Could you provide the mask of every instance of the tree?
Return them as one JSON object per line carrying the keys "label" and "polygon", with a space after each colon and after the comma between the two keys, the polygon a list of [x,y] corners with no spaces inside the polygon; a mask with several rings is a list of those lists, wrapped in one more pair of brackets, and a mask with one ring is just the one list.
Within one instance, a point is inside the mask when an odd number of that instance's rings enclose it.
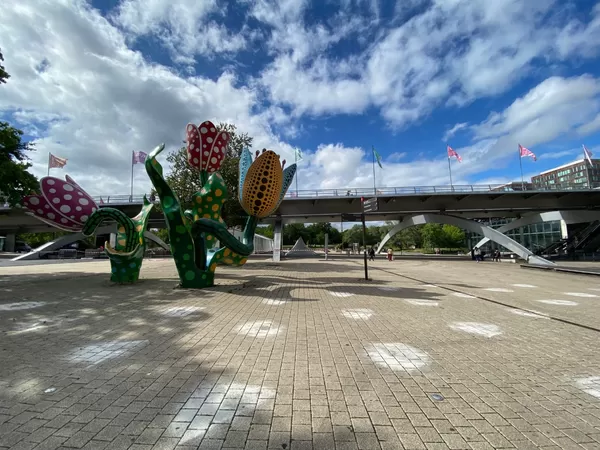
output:
{"label": "tree", "polygon": [[312,243],[311,240],[311,235],[308,229],[302,224],[296,223],[288,224],[283,227],[282,236],[284,246],[285,245],[293,245],[301,236],[306,244]]}
{"label": "tree", "polygon": [[[252,145],[253,138],[246,133],[237,133],[235,125],[220,123],[217,128],[228,132],[230,136],[226,152],[227,156],[224,160],[219,171],[228,188],[229,197],[223,205],[222,216],[228,227],[241,226],[245,224],[247,216],[241,207],[238,200],[239,158],[243,149]],[[166,159],[171,165],[171,172],[167,175],[166,180],[178,197],[185,209],[191,207],[193,195],[202,189],[199,171],[188,164],[187,159],[186,146],[172,153]]]}
{"label": "tree", "polygon": [[427,249],[432,249],[438,247],[443,247],[445,239],[443,228],[441,224],[433,223],[429,223],[422,226],[423,246]]}
{"label": "tree", "polygon": [[255,233],[271,239],[275,238],[274,237],[274,229],[272,225],[268,225],[266,226],[258,226],[256,229]]}
{"label": "tree", "polygon": [[0,48],[0,84],[2,84],[6,83],[6,79],[7,81],[10,76],[6,71],[2,63],[4,60],[2,53]]}
{"label": "tree", "polygon": [[444,247],[449,248],[459,248],[464,246],[465,238],[465,232],[461,229],[455,226],[446,224],[442,226],[445,239]]}
{"label": "tree", "polygon": [[[38,189],[39,185],[36,177],[28,172],[27,170],[31,165],[25,152],[34,150],[32,144],[22,140],[23,132],[16,128],[12,127],[9,123],[0,121],[0,196],[1,194],[0,203],[7,201],[11,206],[19,205],[23,196],[30,194]],[[3,65],[0,64],[0,84],[5,83],[10,76],[5,70]],[[0,51],[0,61],[3,61],[3,57]]]}

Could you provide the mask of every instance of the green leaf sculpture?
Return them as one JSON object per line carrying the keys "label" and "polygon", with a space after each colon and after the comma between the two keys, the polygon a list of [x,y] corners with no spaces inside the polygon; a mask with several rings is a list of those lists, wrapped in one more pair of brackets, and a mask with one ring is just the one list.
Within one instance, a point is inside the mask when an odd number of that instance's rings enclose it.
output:
{"label": "green leaf sculpture", "polygon": [[228,231],[221,215],[221,210],[228,194],[227,186],[217,171],[225,156],[229,135],[224,131],[218,131],[212,122],[206,121],[198,127],[192,124],[187,125],[187,145],[188,163],[199,170],[202,189],[194,195],[192,209],[184,211],[176,194],[164,179],[162,167],[156,158],[164,149],[163,143],[150,154],[145,163],[146,170],[159,197],[167,225],[172,254],[178,271],[181,288],[204,288],[213,286],[216,267],[221,264],[240,266],[246,263],[248,257],[254,250],[253,244],[256,227],[260,219],[272,214],[278,207],[292,181],[296,168],[294,164],[284,171],[275,152],[263,150],[263,154],[253,163],[250,152],[245,149],[240,160],[240,203],[249,216],[246,223],[241,242]]}

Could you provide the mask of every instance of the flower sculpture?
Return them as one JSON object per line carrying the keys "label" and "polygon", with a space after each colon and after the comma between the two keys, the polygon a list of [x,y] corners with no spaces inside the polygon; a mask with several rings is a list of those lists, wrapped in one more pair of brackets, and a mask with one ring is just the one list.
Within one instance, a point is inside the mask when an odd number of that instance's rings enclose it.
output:
{"label": "flower sculpture", "polygon": [[252,163],[251,153],[246,149],[242,154],[240,161],[239,192],[239,199],[242,207],[250,217],[264,218],[276,211],[284,197],[291,183],[296,172],[296,165],[294,164],[283,170],[286,163],[285,159],[281,164],[279,155],[270,150],[263,149],[262,154],[256,151],[256,160]]}
{"label": "flower sculpture", "polygon": [[181,288],[201,288],[213,286],[216,267],[220,264],[241,266],[246,263],[248,256],[252,253],[254,236],[259,219],[266,217],[276,210],[292,180],[296,169],[294,164],[284,171],[275,152],[265,150],[253,163],[251,153],[245,149],[240,159],[240,202],[249,215],[241,242],[228,231],[221,216],[221,209],[228,195],[227,187],[218,171],[226,153],[229,136],[226,132],[218,130],[212,122],[207,121],[198,126],[189,123],[186,129],[188,163],[199,171],[202,189],[194,195],[192,209],[183,211],[178,197],[164,179],[162,169],[156,158],[164,149],[164,143],[157,147],[149,156],[145,163],[147,172],[158,194],[168,227],[171,249],[179,275]]}
{"label": "flower sculpture", "polygon": [[105,250],[111,262],[111,282],[124,283],[134,282],[138,280],[146,245],[144,234],[151,209],[153,205],[144,197],[144,205],[140,213],[132,219],[119,210],[112,208],[99,208],[92,198],[71,178],[67,175],[65,181],[55,177],[43,177],[40,182],[41,195],[32,195],[24,197],[23,204],[35,217],[54,227],[71,232],[80,232],[86,236],[91,236],[104,221],[109,220],[117,222],[117,241],[114,249],[108,242],[105,246]]}

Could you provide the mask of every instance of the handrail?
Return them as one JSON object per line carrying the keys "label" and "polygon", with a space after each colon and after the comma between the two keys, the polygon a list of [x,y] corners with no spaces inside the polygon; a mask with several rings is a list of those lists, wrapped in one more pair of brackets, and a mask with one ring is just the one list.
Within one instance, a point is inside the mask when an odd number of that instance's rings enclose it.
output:
{"label": "handrail", "polygon": [[[552,191],[561,192],[573,190],[584,191],[600,189],[600,183],[595,183],[591,186],[573,185],[535,186],[529,184],[514,183],[501,185],[475,185],[415,186],[393,187],[365,188],[324,189],[306,190],[291,190],[287,192],[284,198],[290,200],[299,199],[352,198],[383,196],[453,194],[467,194],[493,192],[522,192],[535,193]],[[92,197],[97,204],[105,205],[142,204],[144,195],[105,195]],[[158,203],[158,199],[148,194],[149,200]],[[0,204],[0,209],[4,208]]]}

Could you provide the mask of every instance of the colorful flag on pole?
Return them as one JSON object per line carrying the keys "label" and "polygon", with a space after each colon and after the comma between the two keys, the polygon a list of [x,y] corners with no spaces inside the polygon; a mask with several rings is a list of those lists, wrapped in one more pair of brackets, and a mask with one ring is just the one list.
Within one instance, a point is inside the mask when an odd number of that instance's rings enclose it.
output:
{"label": "colorful flag on pole", "polygon": [[380,155],[373,146],[372,149],[374,157],[374,158],[379,166],[379,167],[383,169],[381,162],[381,158],[382,159]]}
{"label": "colorful flag on pole", "polygon": [[533,152],[519,144],[520,157],[530,157],[535,161],[537,161],[537,157],[536,156]]}
{"label": "colorful flag on pole", "polygon": [[295,162],[298,162],[302,160],[303,158],[303,156],[301,150],[299,148],[295,148]]}
{"label": "colorful flag on pole", "polygon": [[460,156],[454,149],[449,146],[447,146],[447,150],[448,158],[450,158],[455,157],[458,161],[459,163],[462,162],[462,158]]}
{"label": "colorful flag on pole", "polygon": [[591,166],[592,165],[593,165],[591,158],[593,156],[592,152],[588,149],[587,149],[585,145],[583,145],[584,156],[587,160]]}
{"label": "colorful flag on pole", "polygon": [[148,155],[145,153],[140,151],[138,152],[133,152],[132,160],[132,164],[144,163]]}
{"label": "colorful flag on pole", "polygon": [[49,164],[49,168],[62,168],[66,165],[68,160],[65,158],[58,157],[50,153]]}

